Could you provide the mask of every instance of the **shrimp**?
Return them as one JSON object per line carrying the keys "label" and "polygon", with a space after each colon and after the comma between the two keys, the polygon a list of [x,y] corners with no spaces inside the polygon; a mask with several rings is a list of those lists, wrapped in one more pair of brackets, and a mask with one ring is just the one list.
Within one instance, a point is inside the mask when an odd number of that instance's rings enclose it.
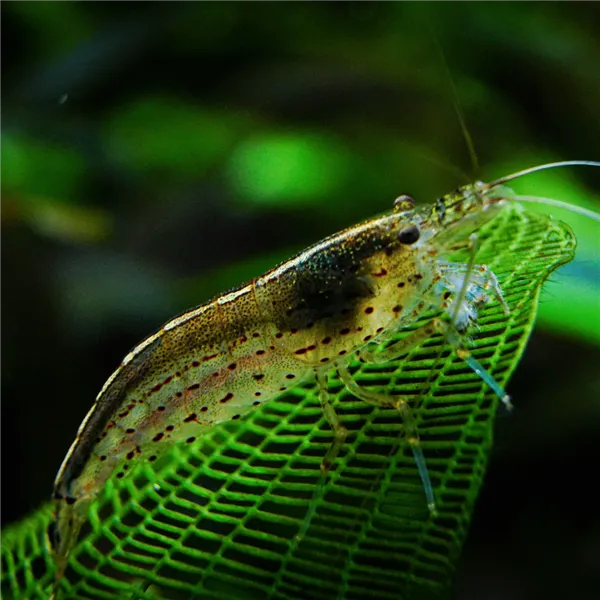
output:
{"label": "shrimp", "polygon": [[[303,382],[316,379],[323,411],[335,438],[321,463],[322,476],[327,475],[346,437],[346,429],[336,413],[327,390],[327,373],[335,368],[350,393],[369,404],[395,407],[401,414],[421,477],[429,510],[435,513],[435,497],[408,403],[402,399],[369,392],[353,380],[347,366],[354,357],[370,364],[390,361],[400,357],[436,333],[440,334],[509,407],[509,397],[468,351],[465,333],[477,320],[477,306],[494,298],[506,307],[496,276],[484,265],[449,263],[446,257],[457,248],[469,246],[480,227],[495,217],[507,203],[517,200],[562,204],[557,201],[517,196],[502,184],[539,169],[570,165],[600,166],[590,161],[567,161],[528,169],[493,182],[468,184],[430,204],[418,208],[410,196],[400,196],[390,211],[327,238],[257,278],[174,318],[132,350],[103,386],[63,462],[54,484],[55,520],[49,536],[57,567],[55,592],[90,507],[110,477],[124,478],[134,461],[155,461],[172,442],[191,444],[216,424],[235,419]],[[378,353],[374,346],[390,340],[396,332],[410,326],[426,311],[434,308],[440,315]]]}

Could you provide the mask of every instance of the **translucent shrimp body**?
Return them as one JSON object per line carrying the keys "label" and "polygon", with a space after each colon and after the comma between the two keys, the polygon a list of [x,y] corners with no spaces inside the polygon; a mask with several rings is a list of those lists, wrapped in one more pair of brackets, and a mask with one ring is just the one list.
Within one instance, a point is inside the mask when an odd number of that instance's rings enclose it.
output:
{"label": "translucent shrimp body", "polygon": [[[441,328],[458,349],[461,344],[461,334],[477,317],[477,305],[494,296],[503,300],[494,274],[476,265],[457,265],[446,261],[448,253],[469,244],[469,236],[498,213],[512,193],[504,188],[479,182],[465,187],[417,210],[411,198],[399,197],[393,210],[327,238],[256,279],[175,318],[132,350],[104,385],[61,466],[55,483],[56,521],[51,537],[60,579],[90,505],[111,476],[125,477],[133,461],[155,461],[172,442],[194,443],[209,427],[234,419],[307,379],[317,378],[322,406],[334,433],[334,441],[321,466],[326,474],[345,438],[345,430],[328,398],[327,371],[336,368],[351,393],[369,403],[393,405],[404,414],[408,440],[413,447],[429,505],[433,509],[433,494],[408,407],[402,399],[383,397],[361,389],[346,371],[349,360],[357,356],[365,361],[380,362],[400,356]],[[417,330],[403,342],[376,354],[368,346],[387,339],[433,306],[450,316],[450,324],[439,321]],[[494,380],[484,372],[480,375],[493,386]],[[476,370],[480,366],[471,359],[470,365]]]}

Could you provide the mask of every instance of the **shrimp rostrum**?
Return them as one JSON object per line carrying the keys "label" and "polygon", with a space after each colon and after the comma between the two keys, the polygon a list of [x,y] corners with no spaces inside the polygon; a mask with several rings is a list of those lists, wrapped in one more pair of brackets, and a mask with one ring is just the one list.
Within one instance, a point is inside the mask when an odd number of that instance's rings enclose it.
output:
{"label": "shrimp rostrum", "polygon": [[[348,369],[349,361],[358,358],[364,362],[386,362],[402,356],[437,332],[446,335],[446,339],[506,404],[508,398],[490,375],[468,354],[465,332],[477,317],[477,306],[493,298],[504,304],[500,288],[494,274],[482,265],[449,263],[446,257],[458,247],[472,245],[472,234],[496,215],[514,195],[502,185],[509,177],[490,184],[478,183],[465,186],[431,204],[418,208],[408,195],[396,199],[393,210],[331,236],[252,281],[175,318],[132,350],[104,385],[59,470],[54,489],[56,519],[50,535],[60,578],[91,504],[110,477],[123,478],[136,461],[155,461],[170,442],[192,443],[214,425],[234,419],[306,380],[316,379],[323,412],[333,431],[333,443],[321,462],[321,472],[327,474],[347,434],[328,395],[327,374],[335,369],[351,394],[368,403],[395,408],[401,413],[423,484],[425,499],[431,511],[435,511],[435,498],[409,405],[404,399],[368,391],[354,381]],[[440,315],[382,350],[380,346],[432,308]]]}

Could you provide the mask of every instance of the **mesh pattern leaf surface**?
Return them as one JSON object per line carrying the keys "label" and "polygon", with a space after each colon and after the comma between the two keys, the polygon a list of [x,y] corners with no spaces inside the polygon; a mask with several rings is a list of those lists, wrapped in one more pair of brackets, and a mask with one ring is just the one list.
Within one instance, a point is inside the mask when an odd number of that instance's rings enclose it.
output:
{"label": "mesh pattern leaf surface", "polygon": [[[128,478],[110,481],[91,511],[90,520],[74,550],[59,597],[83,599],[109,598],[236,599],[424,598],[437,596],[448,584],[465,537],[471,513],[485,470],[498,401],[490,389],[436,336],[401,359],[379,366],[353,364],[354,379],[370,389],[407,398],[411,403],[438,504],[438,517],[429,514],[421,481],[397,411],[372,407],[352,397],[332,374],[329,381],[337,412],[350,433],[333,469],[306,537],[297,548],[291,542],[301,527],[318,478],[320,462],[333,438],[323,416],[314,384],[296,388],[239,421],[218,426],[194,445],[177,446],[158,463],[140,464]],[[511,205],[481,231],[477,263],[488,265],[497,274],[511,311],[507,317],[497,301],[482,309],[471,353],[504,385],[520,358],[533,325],[541,284],[554,269],[573,258],[575,240],[568,226]],[[4,532],[2,548],[2,598],[48,598],[55,567],[45,542],[45,531],[51,519],[49,506]]]}

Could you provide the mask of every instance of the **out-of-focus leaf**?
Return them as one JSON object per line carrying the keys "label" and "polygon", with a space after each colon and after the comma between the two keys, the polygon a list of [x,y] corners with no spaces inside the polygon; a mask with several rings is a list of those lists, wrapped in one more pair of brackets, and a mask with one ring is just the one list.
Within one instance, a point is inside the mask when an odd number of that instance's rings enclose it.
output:
{"label": "out-of-focus leaf", "polygon": [[40,196],[58,198],[62,201],[76,201],[81,182],[87,171],[87,165],[83,157],[76,150],[59,145],[40,141],[12,133],[2,133],[2,192],[18,192],[22,201]]}
{"label": "out-of-focus leaf", "polygon": [[[139,464],[128,478],[110,480],[90,512],[90,523],[73,552],[64,582],[64,598],[215,599],[267,598],[356,599],[370,597],[374,589],[378,599],[431,598],[443,592],[452,576],[486,467],[498,400],[477,375],[444,346],[443,337],[435,336],[403,358],[381,366],[353,364],[354,377],[362,386],[405,398],[412,404],[440,513],[433,518],[428,511],[418,471],[408,444],[402,443],[403,424],[397,410],[370,407],[350,396],[335,376],[329,377],[337,411],[350,432],[306,536],[297,548],[292,541],[302,525],[331,435],[322,413],[315,384],[298,387],[250,413],[244,420],[221,424],[193,444],[177,446],[159,462]],[[505,384],[521,356],[533,325],[541,286],[550,272],[573,257],[574,237],[566,226],[513,205],[481,231],[478,262],[489,265],[498,277],[511,310],[508,316],[496,302],[483,308],[471,352],[501,384]],[[1,551],[3,598],[46,598],[55,572],[43,536],[51,518],[47,507],[4,533]]]}
{"label": "out-of-focus leaf", "polygon": [[206,169],[224,157],[232,147],[245,120],[240,116],[212,110],[175,98],[163,96],[159,97],[143,97],[119,108],[109,119],[105,125],[103,134],[106,152],[115,162],[139,172],[159,171],[160,173],[182,178],[200,177]]}
{"label": "out-of-focus leaf", "polygon": [[351,165],[350,156],[340,144],[330,137],[302,132],[282,134],[261,134],[248,139],[237,147],[231,158],[229,167],[231,181],[234,188],[245,201],[254,204],[299,204],[318,203],[342,188],[347,179]]}

